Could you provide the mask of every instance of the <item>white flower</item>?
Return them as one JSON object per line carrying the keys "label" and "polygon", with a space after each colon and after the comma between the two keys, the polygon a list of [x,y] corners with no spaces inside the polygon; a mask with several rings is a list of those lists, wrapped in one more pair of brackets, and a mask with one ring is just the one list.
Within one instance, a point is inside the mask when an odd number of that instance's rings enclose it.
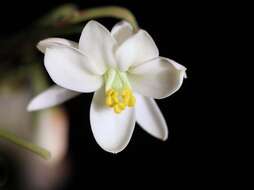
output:
{"label": "white flower", "polygon": [[172,60],[163,57],[159,57],[159,52],[151,36],[145,30],[140,30],[135,33],[129,23],[125,22],[118,23],[110,32],[103,26],[95,21],[90,21],[85,27],[81,35],[79,43],[59,38],[50,38],[39,42],[38,47],[45,55],[44,61],[46,69],[53,81],[57,84],[35,98],[28,106],[29,111],[37,110],[57,105],[82,93],[95,92],[90,109],[90,121],[93,134],[98,144],[105,150],[109,152],[116,153],[122,151],[130,141],[134,128],[136,120],[142,128],[153,136],[166,141],[168,134],[168,129],[164,118],[154,99],[161,99],[169,96],[179,89],[185,76],[186,68]]}

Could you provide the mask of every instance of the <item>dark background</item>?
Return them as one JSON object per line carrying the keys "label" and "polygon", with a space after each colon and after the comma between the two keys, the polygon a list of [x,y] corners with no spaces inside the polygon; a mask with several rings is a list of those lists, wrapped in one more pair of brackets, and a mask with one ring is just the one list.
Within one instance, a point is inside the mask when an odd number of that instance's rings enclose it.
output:
{"label": "dark background", "polygon": [[[71,1],[83,9],[89,7],[108,5],[119,5],[130,9],[135,15],[140,26],[151,34],[160,50],[161,55],[173,59],[187,67],[187,78],[180,90],[167,99],[157,101],[167,121],[170,133],[169,138],[166,142],[162,142],[150,136],[137,126],[128,147],[121,154],[114,155],[103,151],[96,143],[90,130],[89,117],[89,109],[92,95],[83,95],[64,104],[71,117],[69,151],[68,156],[74,165],[72,175],[61,190],[78,189],[84,189],[91,185],[95,188],[99,185],[103,185],[104,189],[110,187],[125,188],[123,187],[136,188],[136,181],[143,188],[148,185],[155,189],[176,187],[179,189],[184,186],[191,187],[210,187],[218,180],[223,180],[223,169],[217,164],[223,162],[223,155],[229,149],[220,146],[223,121],[224,104],[217,104],[226,97],[219,91],[227,86],[222,87],[219,81],[219,68],[226,67],[227,61],[224,57],[226,53],[225,44],[229,41],[225,28],[235,19],[228,15],[232,11],[230,3],[225,6],[221,3],[212,1],[185,1],[137,1],[117,0],[113,1],[103,0],[84,0],[80,1]],[[0,38],[4,38],[19,31],[56,6],[68,1],[23,1],[21,2],[8,2],[1,8],[0,15],[1,28],[0,33]],[[109,28],[118,20],[108,18],[98,20]]]}

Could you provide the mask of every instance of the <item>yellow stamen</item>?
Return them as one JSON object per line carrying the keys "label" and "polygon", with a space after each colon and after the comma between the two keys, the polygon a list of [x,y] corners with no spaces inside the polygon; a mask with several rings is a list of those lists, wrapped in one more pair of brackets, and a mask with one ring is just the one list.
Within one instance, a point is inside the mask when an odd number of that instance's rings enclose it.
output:
{"label": "yellow stamen", "polygon": [[105,102],[108,107],[112,107],[113,108],[115,113],[121,113],[127,106],[130,107],[134,107],[136,102],[136,98],[133,95],[131,90],[129,89],[124,89],[119,95],[118,91],[114,90],[115,89],[111,89],[106,92],[106,100]]}
{"label": "yellow stamen", "polygon": [[107,96],[111,96],[114,92],[114,91],[115,90],[111,89],[107,91],[106,94]]}
{"label": "yellow stamen", "polygon": [[119,93],[115,91],[112,93],[112,97],[115,104],[119,103],[118,94]]}
{"label": "yellow stamen", "polygon": [[131,90],[126,89],[124,91],[123,89],[122,96],[124,97],[129,96],[131,92],[129,91]]}
{"label": "yellow stamen", "polygon": [[122,110],[118,104],[117,104],[115,105],[114,106],[114,112],[117,113],[121,113]]}
{"label": "yellow stamen", "polygon": [[132,95],[129,100],[128,105],[130,107],[134,107],[136,103],[136,98]]}
{"label": "yellow stamen", "polygon": [[110,107],[111,107],[115,104],[113,104],[113,100],[111,96],[107,96],[106,99],[106,105]]}
{"label": "yellow stamen", "polygon": [[122,102],[121,102],[117,104],[119,105],[118,106],[123,110],[126,108],[126,104]]}
{"label": "yellow stamen", "polygon": [[130,101],[130,96],[127,96],[123,98],[123,101],[125,105],[128,105],[129,99]]}

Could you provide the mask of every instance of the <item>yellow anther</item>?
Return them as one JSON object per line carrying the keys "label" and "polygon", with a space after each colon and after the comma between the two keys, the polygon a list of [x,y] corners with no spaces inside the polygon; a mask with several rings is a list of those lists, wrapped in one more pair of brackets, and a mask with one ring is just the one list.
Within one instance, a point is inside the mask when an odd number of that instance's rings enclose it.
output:
{"label": "yellow anther", "polygon": [[124,98],[123,96],[123,101],[125,105],[128,105],[129,99],[130,101],[130,96],[125,96]]}
{"label": "yellow anther", "polygon": [[131,95],[131,91],[129,89],[125,89],[122,93],[122,97],[124,104],[128,105],[129,100]]}
{"label": "yellow anther", "polygon": [[117,113],[121,113],[122,110],[118,104],[114,105],[113,109],[114,107],[114,112]]}
{"label": "yellow anther", "polygon": [[129,96],[131,93],[129,89],[125,89],[124,91],[123,89],[122,96],[124,97]]}
{"label": "yellow anther", "polygon": [[[117,91],[113,89],[111,89],[106,92],[106,96],[105,103],[108,107],[112,107],[115,113],[119,114],[120,113],[124,110],[125,110],[127,106],[130,107],[134,107],[136,102],[136,100],[134,96],[133,95],[131,90],[127,88],[121,91]],[[119,94],[120,92],[120,96]]]}
{"label": "yellow anther", "polygon": [[113,100],[111,96],[107,96],[106,99],[106,105],[110,107],[114,106],[113,105]]}
{"label": "yellow anther", "polygon": [[112,96],[114,103],[115,104],[119,103],[118,94],[115,90],[112,95]]}
{"label": "yellow anther", "polygon": [[126,104],[122,102],[118,103],[118,105],[123,111],[125,109],[127,104]]}
{"label": "yellow anther", "polygon": [[134,107],[136,103],[136,99],[135,96],[132,95],[129,100],[128,105],[130,107]]}
{"label": "yellow anther", "polygon": [[111,95],[114,96],[118,96],[118,92],[114,90],[113,91]]}
{"label": "yellow anther", "polygon": [[106,94],[107,96],[111,96],[114,92],[114,91],[115,90],[111,89],[107,91]]}

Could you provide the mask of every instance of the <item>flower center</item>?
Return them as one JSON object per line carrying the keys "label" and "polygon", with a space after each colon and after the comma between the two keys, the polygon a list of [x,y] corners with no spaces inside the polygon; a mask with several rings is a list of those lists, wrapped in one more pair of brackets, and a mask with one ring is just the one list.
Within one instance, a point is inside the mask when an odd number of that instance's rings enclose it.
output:
{"label": "flower center", "polygon": [[104,76],[106,82],[105,87],[105,104],[109,107],[113,108],[114,112],[117,113],[121,113],[127,107],[134,107],[136,102],[136,98],[133,94],[131,86],[128,80],[128,78],[125,72],[122,72],[115,69],[109,69],[107,73]]}

